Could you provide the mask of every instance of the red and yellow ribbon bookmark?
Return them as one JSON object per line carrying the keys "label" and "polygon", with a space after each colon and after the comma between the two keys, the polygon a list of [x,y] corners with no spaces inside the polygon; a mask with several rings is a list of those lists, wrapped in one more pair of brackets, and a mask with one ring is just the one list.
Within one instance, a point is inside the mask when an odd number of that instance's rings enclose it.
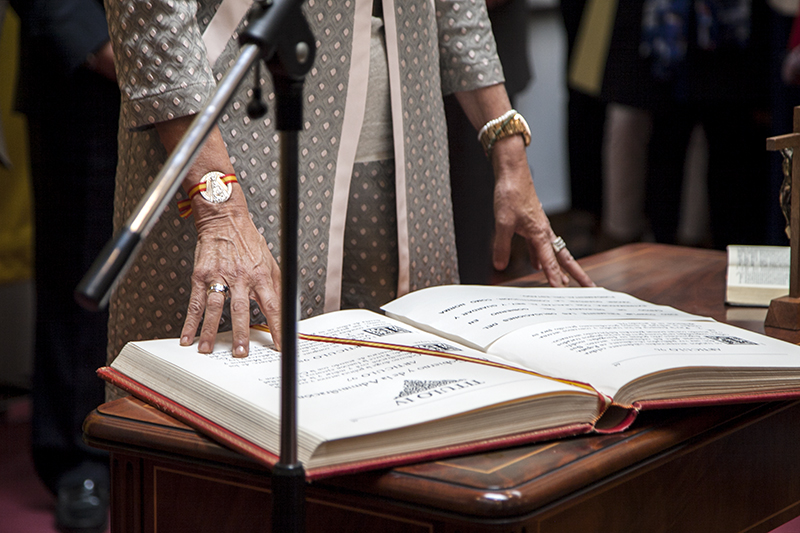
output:
{"label": "red and yellow ribbon bookmark", "polygon": [[[452,359],[479,364],[492,367],[510,370],[574,386],[591,392],[599,397],[601,404],[608,405],[611,400],[591,385],[587,383],[544,375],[533,371],[506,364],[468,356],[439,351],[421,347],[417,347],[365,340],[348,339],[310,334],[298,333],[298,339],[303,340],[348,345],[404,352]],[[265,325],[254,325],[253,328],[262,331],[269,332],[269,327]]]}

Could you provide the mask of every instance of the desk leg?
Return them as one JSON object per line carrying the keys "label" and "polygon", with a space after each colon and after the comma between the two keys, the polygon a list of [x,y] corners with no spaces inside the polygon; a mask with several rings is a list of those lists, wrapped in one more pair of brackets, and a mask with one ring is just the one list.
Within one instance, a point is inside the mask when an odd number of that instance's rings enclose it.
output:
{"label": "desk leg", "polygon": [[143,493],[142,480],[143,468],[142,459],[138,457],[115,452],[111,454],[111,500],[110,517],[111,533],[144,533],[142,516],[143,510]]}

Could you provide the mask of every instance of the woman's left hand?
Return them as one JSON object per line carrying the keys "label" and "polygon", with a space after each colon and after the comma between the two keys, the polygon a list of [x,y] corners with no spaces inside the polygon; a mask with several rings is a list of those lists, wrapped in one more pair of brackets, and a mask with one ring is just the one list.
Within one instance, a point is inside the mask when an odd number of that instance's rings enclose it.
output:
{"label": "woman's left hand", "polygon": [[492,158],[496,181],[494,194],[495,230],[493,253],[494,268],[502,271],[509,265],[512,237],[516,232],[526,239],[532,265],[543,271],[550,285],[556,287],[569,285],[571,276],[580,286],[591,286],[595,285],[553,230],[536,193],[526,155],[522,137],[518,135],[498,141],[493,147]]}

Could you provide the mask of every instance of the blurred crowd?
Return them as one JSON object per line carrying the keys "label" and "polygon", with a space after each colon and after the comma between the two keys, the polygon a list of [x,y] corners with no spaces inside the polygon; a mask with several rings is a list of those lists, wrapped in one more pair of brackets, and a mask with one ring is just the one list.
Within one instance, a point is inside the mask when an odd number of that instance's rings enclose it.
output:
{"label": "blurred crowd", "polygon": [[797,1],[705,0],[620,0],[612,2],[589,0],[562,0],[561,7],[568,38],[569,132],[569,156],[573,214],[591,218],[593,242],[587,253],[642,240],[722,249],[729,244],[788,244],[778,198],[782,175],[780,154],[766,152],[766,137],[793,132],[792,108],[800,103],[796,60],[798,36],[792,37],[798,6]]}

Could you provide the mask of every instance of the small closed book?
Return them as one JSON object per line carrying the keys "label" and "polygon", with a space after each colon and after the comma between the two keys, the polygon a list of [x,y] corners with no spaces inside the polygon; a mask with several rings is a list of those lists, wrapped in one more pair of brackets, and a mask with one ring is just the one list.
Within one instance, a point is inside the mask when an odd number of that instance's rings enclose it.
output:
{"label": "small closed book", "polygon": [[[735,327],[600,288],[525,288],[474,286],[446,286],[419,290],[384,306],[387,316],[364,310],[336,311],[299,322],[298,350],[298,454],[310,479],[425,460],[577,434],[625,430],[641,409],[688,406],[800,397],[800,347]],[[266,464],[275,464],[279,453],[280,359],[265,328],[252,327],[250,355],[243,359],[232,358],[230,333],[219,335],[213,354],[199,354],[195,346],[181,347],[176,339],[130,342],[111,365],[98,370],[102,377],[214,438]]]}
{"label": "small closed book", "polygon": [[726,282],[726,303],[730,305],[742,306],[767,307],[773,299],[788,295],[789,291],[790,267],[790,248],[786,246],[771,246],[729,245],[727,248],[728,262]]}

